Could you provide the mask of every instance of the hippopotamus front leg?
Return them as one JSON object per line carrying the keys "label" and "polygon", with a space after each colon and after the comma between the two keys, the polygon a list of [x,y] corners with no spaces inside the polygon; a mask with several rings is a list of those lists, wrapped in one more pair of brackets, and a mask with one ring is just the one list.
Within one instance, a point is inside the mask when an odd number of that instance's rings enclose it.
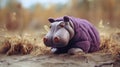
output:
{"label": "hippopotamus front leg", "polygon": [[83,53],[83,50],[79,48],[72,48],[68,50],[68,54],[73,55],[81,53]]}
{"label": "hippopotamus front leg", "polygon": [[51,52],[55,54],[58,54],[67,53],[69,49],[68,47],[65,47],[61,48],[51,48]]}
{"label": "hippopotamus front leg", "polygon": [[83,42],[78,42],[73,46],[72,47],[74,48],[70,48],[68,51],[68,54],[76,54],[86,52],[87,53],[89,51],[90,47],[90,42],[88,41],[81,41]]}

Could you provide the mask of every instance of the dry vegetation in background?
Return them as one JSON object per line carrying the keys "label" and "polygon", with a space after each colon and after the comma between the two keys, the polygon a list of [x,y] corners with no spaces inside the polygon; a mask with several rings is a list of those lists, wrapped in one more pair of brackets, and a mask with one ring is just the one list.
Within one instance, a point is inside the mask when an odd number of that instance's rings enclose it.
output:
{"label": "dry vegetation in background", "polygon": [[[119,8],[120,4],[120,0],[70,0],[65,4],[50,4],[49,8],[45,8],[45,5],[43,5],[39,3],[31,5],[31,7],[27,8],[26,8],[20,3],[16,1],[18,0],[5,0],[6,2],[6,4],[3,8],[2,5],[3,2],[4,4],[4,0],[1,0],[0,1],[0,27],[3,27],[5,22],[8,26],[10,22],[11,25],[13,23],[9,21],[11,21],[10,18],[11,13],[16,13],[16,17],[17,21],[15,19],[14,22],[15,22],[13,26],[22,24],[23,26],[24,27],[32,21],[36,21],[40,23],[41,25],[48,24],[48,21],[46,19],[50,18],[48,17],[52,17],[54,18],[62,16],[67,15],[83,18],[84,18],[90,21],[94,24],[97,25],[98,23],[101,19],[107,23],[103,23],[106,25],[108,22],[111,26],[116,27],[120,27],[120,22],[119,24],[120,18],[119,20],[120,14],[120,10]],[[7,20],[5,19],[8,18]]]}

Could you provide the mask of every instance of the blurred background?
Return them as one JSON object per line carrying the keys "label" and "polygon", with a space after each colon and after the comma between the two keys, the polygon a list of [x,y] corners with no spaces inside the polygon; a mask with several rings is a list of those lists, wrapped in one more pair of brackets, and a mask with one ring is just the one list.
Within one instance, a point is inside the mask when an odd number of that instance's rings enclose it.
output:
{"label": "blurred background", "polygon": [[49,25],[49,23],[47,19],[50,17],[56,18],[59,17],[66,15],[82,18],[89,20],[92,23],[97,26],[97,27],[101,25],[101,27],[103,26],[107,26],[116,28],[120,28],[120,0],[0,0],[0,28],[4,28],[8,30],[25,29],[27,27],[33,27],[37,29],[38,28],[43,28],[44,25]]}

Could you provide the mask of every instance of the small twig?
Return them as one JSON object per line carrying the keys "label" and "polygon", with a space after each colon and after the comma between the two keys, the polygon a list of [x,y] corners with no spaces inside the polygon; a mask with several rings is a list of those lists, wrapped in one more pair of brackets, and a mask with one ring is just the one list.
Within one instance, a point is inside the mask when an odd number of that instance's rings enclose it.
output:
{"label": "small twig", "polygon": [[112,62],[108,63],[104,63],[97,65],[94,66],[96,67],[101,67],[105,65],[113,65],[114,63],[115,62]]}

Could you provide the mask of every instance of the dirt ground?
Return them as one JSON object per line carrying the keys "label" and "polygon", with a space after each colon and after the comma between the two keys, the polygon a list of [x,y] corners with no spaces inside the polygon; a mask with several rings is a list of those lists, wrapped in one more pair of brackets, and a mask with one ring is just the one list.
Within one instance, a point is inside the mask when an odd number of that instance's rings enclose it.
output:
{"label": "dirt ground", "polygon": [[93,54],[77,55],[71,55],[65,54],[57,55],[49,54],[36,56],[26,55],[16,55],[10,56],[0,55],[1,56],[0,59],[0,67],[120,67],[120,63],[112,63],[115,61],[112,59],[112,55],[111,54],[107,54],[93,53]]}

